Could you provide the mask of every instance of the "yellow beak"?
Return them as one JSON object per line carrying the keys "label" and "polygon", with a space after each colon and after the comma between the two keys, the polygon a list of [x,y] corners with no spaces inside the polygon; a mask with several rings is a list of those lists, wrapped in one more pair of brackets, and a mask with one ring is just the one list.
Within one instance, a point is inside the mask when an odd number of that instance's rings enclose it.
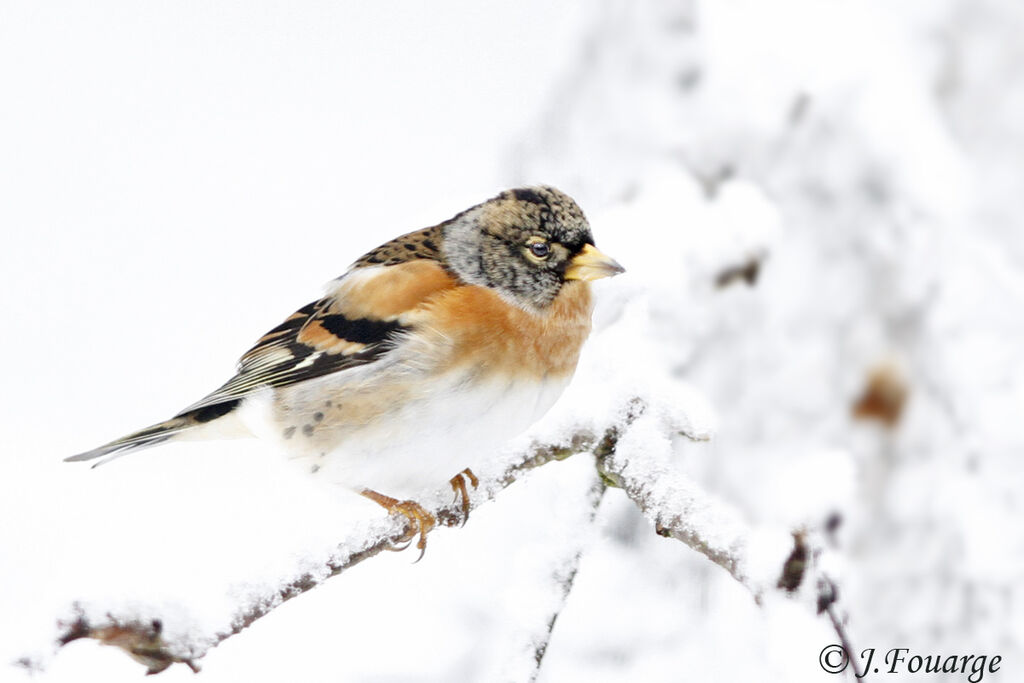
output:
{"label": "yellow beak", "polygon": [[584,246],[583,250],[570,261],[564,275],[565,280],[574,280],[591,281],[623,273],[625,270],[618,262],[604,254],[595,247],[589,244]]}

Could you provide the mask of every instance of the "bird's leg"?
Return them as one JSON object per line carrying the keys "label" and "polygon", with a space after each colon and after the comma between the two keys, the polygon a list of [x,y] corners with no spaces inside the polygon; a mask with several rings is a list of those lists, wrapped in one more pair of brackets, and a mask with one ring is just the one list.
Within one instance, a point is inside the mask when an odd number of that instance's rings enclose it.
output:
{"label": "bird's leg", "polygon": [[[410,500],[401,501],[369,489],[364,489],[359,492],[365,497],[377,503],[393,514],[398,513],[403,515],[413,523],[413,529],[409,537],[409,543],[419,533],[419,539],[416,546],[420,551],[420,555],[416,561],[422,560],[426,545],[426,534],[436,525],[436,519],[419,504]],[[394,549],[403,551],[409,544]]]}
{"label": "bird's leg", "polygon": [[474,489],[478,488],[479,483],[478,479],[471,469],[466,468],[452,478],[450,483],[455,493],[455,502],[458,502],[461,498],[462,520],[461,524],[464,525],[468,519],[470,508],[470,501],[466,485],[466,478]]}

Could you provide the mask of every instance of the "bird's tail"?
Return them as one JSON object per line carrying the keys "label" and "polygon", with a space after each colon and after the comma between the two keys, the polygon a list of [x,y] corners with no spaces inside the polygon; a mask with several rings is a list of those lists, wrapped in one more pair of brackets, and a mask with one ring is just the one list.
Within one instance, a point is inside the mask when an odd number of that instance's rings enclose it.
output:
{"label": "bird's tail", "polygon": [[110,457],[95,464],[97,466],[133,451],[155,445],[169,440],[194,426],[194,421],[185,416],[180,416],[145,428],[93,449],[65,458],[65,462],[76,462],[92,460],[106,456]]}
{"label": "bird's tail", "polygon": [[237,407],[240,401],[234,400],[184,412],[168,420],[150,426],[88,451],[65,458],[65,462],[76,462],[87,461],[110,456],[94,464],[94,467],[132,452],[171,440],[230,413]]}

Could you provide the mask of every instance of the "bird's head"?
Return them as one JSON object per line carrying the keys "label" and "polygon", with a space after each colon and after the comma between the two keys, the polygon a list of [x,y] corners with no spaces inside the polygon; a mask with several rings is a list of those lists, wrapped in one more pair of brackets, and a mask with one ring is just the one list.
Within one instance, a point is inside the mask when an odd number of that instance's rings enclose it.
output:
{"label": "bird's head", "polygon": [[568,282],[594,280],[625,272],[621,265],[595,248],[589,224],[582,211],[573,199],[553,187],[541,186],[509,190],[461,213],[443,225],[443,258],[450,269],[464,282],[490,288],[512,303],[525,310],[538,311],[546,309]]}

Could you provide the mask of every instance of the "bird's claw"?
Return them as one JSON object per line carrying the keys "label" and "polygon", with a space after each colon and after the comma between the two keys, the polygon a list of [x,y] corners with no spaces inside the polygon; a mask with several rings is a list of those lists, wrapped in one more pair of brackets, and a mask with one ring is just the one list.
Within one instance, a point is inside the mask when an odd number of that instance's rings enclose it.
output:
{"label": "bird's claw", "polygon": [[470,499],[466,484],[467,479],[474,490],[479,486],[479,480],[470,468],[466,468],[453,477],[450,482],[455,495],[453,502],[459,502],[461,499],[461,509],[462,513],[460,526],[464,526],[468,518],[470,510]]}
{"label": "bird's claw", "polygon": [[411,530],[401,546],[392,547],[393,551],[402,551],[409,547],[416,536],[420,536],[415,546],[421,551],[415,562],[419,561],[425,553],[427,533],[436,525],[436,518],[415,501],[407,500],[401,501],[368,489],[364,489],[359,493],[377,503],[393,514],[397,513],[406,517],[411,523]]}

